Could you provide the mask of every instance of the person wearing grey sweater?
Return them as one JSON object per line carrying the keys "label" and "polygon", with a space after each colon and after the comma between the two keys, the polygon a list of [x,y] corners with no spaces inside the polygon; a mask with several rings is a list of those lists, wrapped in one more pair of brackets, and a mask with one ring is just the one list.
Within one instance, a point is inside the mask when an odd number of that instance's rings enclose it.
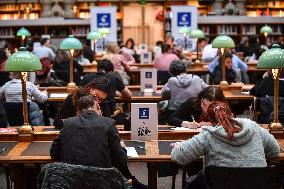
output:
{"label": "person wearing grey sweater", "polygon": [[[171,155],[173,161],[179,164],[185,165],[195,160],[201,156],[204,156],[204,160],[205,166],[209,166],[238,167],[267,167],[266,158],[270,158],[277,157],[280,151],[280,147],[275,138],[265,129],[260,126],[255,122],[251,120],[243,118],[233,118],[230,111],[223,111],[224,107],[228,108],[225,103],[213,103],[208,108],[207,116],[213,126],[207,127],[202,129],[201,133],[188,140],[178,144],[174,144],[175,148],[172,150]],[[224,126],[228,120],[232,123],[230,127]],[[210,117],[210,113],[214,115]],[[219,112],[222,110],[223,114]]]}
{"label": "person wearing grey sweater", "polygon": [[183,103],[189,98],[196,97],[198,94],[200,92],[208,86],[199,76],[186,73],[186,66],[183,62],[179,61],[173,61],[170,66],[170,72],[173,77],[171,77],[162,89],[162,96],[166,97],[170,97],[168,104],[168,110],[177,110],[179,106]]}

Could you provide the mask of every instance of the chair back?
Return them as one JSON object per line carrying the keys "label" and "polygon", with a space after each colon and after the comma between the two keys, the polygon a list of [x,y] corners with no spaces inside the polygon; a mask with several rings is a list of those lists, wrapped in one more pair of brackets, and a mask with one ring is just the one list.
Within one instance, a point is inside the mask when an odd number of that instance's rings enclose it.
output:
{"label": "chair back", "polygon": [[274,167],[252,168],[238,168],[226,167],[208,166],[205,170],[206,179],[210,189],[279,189],[281,186],[280,168],[276,166]]}
{"label": "chair back", "polygon": [[[24,124],[23,113],[23,103],[21,102],[2,102],[2,103],[4,107],[8,118],[8,122],[10,126],[22,126]],[[28,112],[29,110],[29,102],[28,104]]]}
{"label": "chair back", "polygon": [[87,188],[90,189],[128,189],[132,188],[128,182],[116,168],[100,168],[88,166],[76,165],[64,163],[58,163],[54,163],[48,164],[43,168],[38,177],[38,188],[45,189],[58,189],[56,188],[67,189]]}

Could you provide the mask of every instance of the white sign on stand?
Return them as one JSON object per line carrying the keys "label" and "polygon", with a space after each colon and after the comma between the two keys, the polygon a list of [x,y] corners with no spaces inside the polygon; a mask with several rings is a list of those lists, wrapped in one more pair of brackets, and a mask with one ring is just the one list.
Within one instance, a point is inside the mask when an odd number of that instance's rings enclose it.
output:
{"label": "white sign on stand", "polygon": [[140,60],[141,64],[151,64],[152,62],[152,53],[147,51],[142,51],[140,55]]}
{"label": "white sign on stand", "polygon": [[158,121],[157,104],[155,103],[132,103],[131,106],[131,140],[138,140],[142,141],[149,140],[158,140]]}
{"label": "white sign on stand", "polygon": [[157,70],[153,68],[151,69],[152,68],[147,69],[145,68],[140,70],[140,80],[141,92],[149,93],[156,92],[157,90]]}

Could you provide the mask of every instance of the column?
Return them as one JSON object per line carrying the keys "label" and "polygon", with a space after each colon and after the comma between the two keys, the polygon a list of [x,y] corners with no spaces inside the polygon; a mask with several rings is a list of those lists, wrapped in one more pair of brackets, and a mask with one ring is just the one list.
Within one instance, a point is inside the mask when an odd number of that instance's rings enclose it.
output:
{"label": "column", "polygon": [[217,15],[222,15],[223,11],[223,7],[222,6],[223,0],[215,0],[215,2],[213,4],[213,10],[216,14]]}
{"label": "column", "polygon": [[64,3],[64,8],[65,12],[64,17],[67,18],[74,18],[73,5],[74,7],[75,1],[76,0],[65,0]]}

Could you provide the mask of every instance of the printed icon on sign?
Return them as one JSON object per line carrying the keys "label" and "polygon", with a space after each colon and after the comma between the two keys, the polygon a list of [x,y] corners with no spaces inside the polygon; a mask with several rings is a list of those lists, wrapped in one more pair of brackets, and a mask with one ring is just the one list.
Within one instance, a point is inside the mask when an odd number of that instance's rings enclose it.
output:
{"label": "printed icon on sign", "polygon": [[149,108],[139,108],[139,119],[149,119]]}
{"label": "printed icon on sign", "polygon": [[188,15],[187,14],[183,14],[181,17],[181,19],[183,22],[187,21],[187,17]]}
{"label": "printed icon on sign", "polygon": [[145,53],[144,56],[145,59],[148,59],[149,56],[148,53]]}
{"label": "printed icon on sign", "polygon": [[107,15],[103,15],[101,18],[101,22],[105,23],[107,18]]}
{"label": "printed icon on sign", "polygon": [[145,84],[145,89],[153,89],[153,85],[151,84]]}
{"label": "printed icon on sign", "polygon": [[152,72],[145,72],[145,78],[152,78]]}
{"label": "printed icon on sign", "polygon": [[138,136],[150,136],[151,131],[147,128],[149,127],[139,127],[137,130]]}

